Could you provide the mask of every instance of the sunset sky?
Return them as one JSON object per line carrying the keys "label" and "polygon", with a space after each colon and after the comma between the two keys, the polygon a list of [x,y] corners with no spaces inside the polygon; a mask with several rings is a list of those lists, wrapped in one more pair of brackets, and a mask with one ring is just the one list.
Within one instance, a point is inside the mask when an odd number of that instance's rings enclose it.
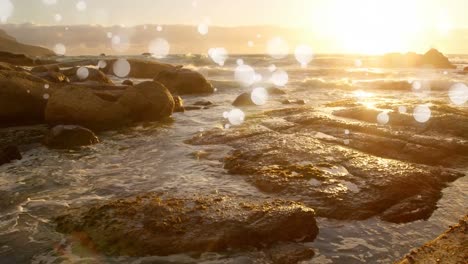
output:
{"label": "sunset sky", "polygon": [[14,7],[13,11],[6,23],[20,23],[31,22],[41,25],[61,25],[84,24],[115,25],[131,26],[145,24],[174,24],[197,25],[201,23],[223,26],[269,25],[300,28],[305,35],[312,35],[316,38],[334,39],[335,41],[344,43],[342,52],[357,52],[378,53],[389,51],[406,51],[420,44],[431,45],[427,40],[443,39],[459,28],[468,28],[468,17],[466,13],[468,6],[467,0],[294,0],[135,0],[131,1],[125,0],[0,0],[0,2],[11,1]]}

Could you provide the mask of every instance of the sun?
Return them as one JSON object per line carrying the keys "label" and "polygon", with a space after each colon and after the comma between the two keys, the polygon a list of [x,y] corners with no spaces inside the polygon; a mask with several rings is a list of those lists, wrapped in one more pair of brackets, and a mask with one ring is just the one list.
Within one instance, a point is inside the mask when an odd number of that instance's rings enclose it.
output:
{"label": "sun", "polygon": [[347,53],[372,54],[379,54],[389,52],[400,52],[409,51],[421,33],[422,27],[420,16],[421,11],[414,1],[399,0],[389,1],[361,0],[351,1],[346,1],[330,0],[327,7],[324,7],[323,24],[319,25],[325,33],[334,39],[342,50]]}

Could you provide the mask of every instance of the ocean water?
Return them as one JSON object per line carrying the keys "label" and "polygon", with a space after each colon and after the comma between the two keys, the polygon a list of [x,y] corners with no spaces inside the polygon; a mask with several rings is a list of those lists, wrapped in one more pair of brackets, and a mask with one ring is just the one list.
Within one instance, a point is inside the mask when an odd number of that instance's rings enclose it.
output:
{"label": "ocean water", "polygon": [[[99,134],[102,143],[79,150],[50,150],[40,145],[31,146],[23,155],[23,159],[0,167],[0,263],[159,263],[188,263],[192,262],[213,263],[237,263],[238,257],[231,257],[220,254],[204,254],[199,260],[183,254],[163,257],[155,256],[143,258],[112,258],[87,254],[78,254],[65,236],[54,231],[53,217],[61,214],[71,207],[153,191],[163,191],[176,195],[183,195],[187,193],[229,193],[243,198],[260,199],[267,196],[239,177],[227,174],[223,167],[222,159],[231,149],[226,146],[193,146],[183,142],[195,135],[215,127],[221,127],[226,123],[223,113],[232,109],[231,102],[241,93],[256,87],[270,87],[273,66],[288,73],[288,81],[284,88],[289,98],[305,99],[307,104],[318,107],[325,103],[358,96],[364,91],[381,100],[402,100],[416,97],[411,91],[374,89],[383,82],[414,81],[428,81],[432,83],[431,90],[424,94],[425,98],[448,100],[448,87],[457,82],[468,83],[468,75],[459,74],[460,70],[468,65],[468,56],[456,55],[449,57],[459,68],[452,70],[418,69],[391,69],[365,68],[365,61],[373,58],[365,57],[337,55],[317,56],[310,66],[303,68],[291,57],[275,61],[265,55],[232,55],[223,66],[218,66],[206,56],[180,56],[167,57],[164,62],[182,65],[200,71],[216,86],[216,93],[202,98],[214,102],[218,106],[208,109],[174,114],[171,122],[142,124],[131,127]],[[374,218],[363,221],[341,221],[318,218],[320,233],[316,240],[309,244],[316,250],[316,257],[303,263],[391,263],[400,258],[410,250],[433,238],[468,212],[468,177],[464,176],[445,188],[437,209],[429,220],[402,224],[387,223]],[[245,88],[233,79],[239,58],[244,64],[252,66],[259,75],[255,84]],[[260,111],[285,107],[279,101],[271,100],[265,105],[246,109],[247,116]],[[197,96],[184,96],[185,105],[202,99]],[[121,83],[121,79],[112,76],[115,83]],[[196,158],[203,152],[204,159]],[[364,63],[359,67],[358,60]],[[144,80],[134,79],[138,83]]]}

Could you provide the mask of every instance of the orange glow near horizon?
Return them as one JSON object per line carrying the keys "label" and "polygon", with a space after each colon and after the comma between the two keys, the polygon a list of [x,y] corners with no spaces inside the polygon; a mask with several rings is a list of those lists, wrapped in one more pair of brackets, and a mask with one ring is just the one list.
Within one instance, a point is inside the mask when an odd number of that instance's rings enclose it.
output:
{"label": "orange glow near horizon", "polygon": [[[346,53],[371,54],[381,54],[391,52],[406,52],[414,50],[415,46],[421,48],[422,39],[429,34],[447,35],[452,28],[450,18],[442,10],[435,16],[416,1],[397,0],[391,1],[360,0],[354,1],[344,1],[332,0],[320,8],[320,13],[317,13],[313,23],[315,23],[313,30],[322,34],[323,36],[334,39],[337,43],[339,49]],[[434,19],[427,19],[432,15]]]}

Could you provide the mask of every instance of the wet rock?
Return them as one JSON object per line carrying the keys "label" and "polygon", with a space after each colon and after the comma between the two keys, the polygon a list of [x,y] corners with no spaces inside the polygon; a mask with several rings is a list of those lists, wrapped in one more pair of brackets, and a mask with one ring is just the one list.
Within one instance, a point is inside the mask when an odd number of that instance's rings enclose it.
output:
{"label": "wet rock", "polygon": [[194,103],[193,104],[193,105],[198,106],[209,106],[213,105],[213,102],[206,100],[202,100],[198,101]]}
{"label": "wet rock", "polygon": [[255,105],[251,99],[251,94],[247,92],[240,94],[234,101],[232,104],[232,105],[237,107],[246,106],[255,106]]}
{"label": "wet rock", "polygon": [[17,146],[13,146],[11,145],[1,148],[0,149],[0,166],[4,164],[8,163],[14,160],[20,160],[23,158],[22,157]]}
{"label": "wet rock", "polygon": [[50,82],[57,83],[69,83],[70,81],[70,79],[64,74],[60,72],[52,71],[48,71],[44,72],[36,73],[34,75],[46,80]]}
{"label": "wet rock", "polygon": [[212,85],[206,80],[204,76],[197,72],[189,69],[177,68],[173,68],[171,69],[162,71],[158,74],[154,80],[162,83],[172,92],[180,95],[187,94],[213,93],[214,89]]}
{"label": "wet rock", "polygon": [[412,52],[405,54],[393,53],[384,55],[380,62],[381,66],[386,67],[421,67],[444,68],[449,68],[447,69],[457,68],[441,53],[435,49],[431,49],[423,55],[417,54]]}
{"label": "wet rock", "polygon": [[29,66],[35,65],[34,59],[31,58],[23,54],[16,54],[8,52],[2,51],[0,51],[0,61],[3,62],[9,63],[14,65]]}
{"label": "wet rock", "polygon": [[394,127],[390,128],[358,121],[348,121],[318,112],[312,108],[300,107],[269,111],[261,115],[250,116],[246,122],[240,127],[228,130],[216,129],[198,135],[187,142],[196,145],[219,144],[227,145],[235,149],[223,159],[225,168],[230,174],[240,175],[263,192],[273,193],[283,198],[298,200],[314,208],[319,216],[340,219],[364,219],[377,215],[386,221],[399,223],[428,218],[435,209],[443,188],[450,182],[464,175],[463,174],[436,166],[427,166],[422,164],[441,164],[438,159],[447,165],[466,164],[468,155],[466,140],[437,142],[432,135],[417,134],[408,127]]}
{"label": "wet rock", "polygon": [[72,85],[60,88],[57,92],[51,95],[45,111],[45,118],[47,123],[53,125],[66,124],[79,125],[96,130],[110,129],[120,127],[135,122],[160,120],[171,115],[174,108],[174,100],[168,90],[158,82],[147,81],[134,86],[125,87],[125,89],[93,89],[89,87]]}
{"label": "wet rock", "polygon": [[42,73],[50,71],[56,72],[60,72],[60,67],[56,64],[52,64],[50,65],[42,65],[34,67],[31,70],[32,73]]}
{"label": "wet rock", "polygon": [[48,124],[53,125],[78,125],[98,130],[114,128],[122,126],[129,123],[128,116],[128,109],[114,100],[110,100],[106,97],[100,96],[91,89],[84,87],[73,85],[62,87],[50,96],[45,111],[45,119]]}
{"label": "wet rock", "polygon": [[64,149],[69,149],[78,147],[91,145],[99,143],[98,137],[90,130],[86,128],[78,126],[70,125],[59,125],[52,128],[49,132],[44,139],[43,143],[49,148]]}
{"label": "wet rock", "polygon": [[302,99],[297,99],[293,100],[289,99],[286,99],[280,102],[283,104],[287,104],[285,105],[292,104],[305,105],[306,103],[306,101]]}
{"label": "wet rock", "polygon": [[201,110],[205,108],[201,106],[200,106],[184,106],[184,110],[188,111]]}
{"label": "wet rock", "polygon": [[157,82],[152,81],[148,81],[137,84],[137,85],[128,87],[120,98],[118,103],[128,109],[129,119],[135,122],[144,121],[156,121],[171,116],[174,110],[175,103],[173,97],[167,88],[163,85]]}
{"label": "wet rock", "polygon": [[80,78],[77,74],[78,69],[80,69],[80,67],[77,67],[62,71],[70,80],[72,82],[94,82],[100,84],[113,85],[113,83],[108,76],[98,69],[92,68],[86,68],[88,71],[88,75],[84,78]]}
{"label": "wet rock", "polygon": [[[130,74],[126,77],[133,78],[137,78],[152,79],[156,76],[162,71],[167,70],[174,69],[175,67],[171,65],[158,62],[153,60],[137,59],[127,59],[130,65]],[[109,74],[113,74],[113,64],[117,60],[114,59],[110,60],[106,60],[107,66],[102,70]]]}
{"label": "wet rock", "polygon": [[[88,242],[86,246],[108,255],[125,255],[130,256],[163,255],[192,252],[200,253],[222,251],[228,249],[242,249],[252,247],[263,247],[283,241],[292,241],[296,240],[313,241],[318,232],[313,210],[298,203],[280,200],[257,202],[249,200],[241,200],[224,195],[198,196],[187,198],[177,198],[154,195],[146,195],[135,198],[113,201],[69,213],[56,219],[57,228],[59,232],[85,237]],[[280,255],[278,259],[285,259]]]}
{"label": "wet rock", "polygon": [[458,224],[452,227],[435,239],[427,243],[421,247],[415,250],[413,250],[400,261],[396,263],[401,264],[411,264],[415,263],[420,264],[427,264],[438,263],[443,264],[462,263],[466,263],[468,256],[468,249],[467,245],[468,241],[467,235],[468,229],[468,215],[465,215],[459,222]]}
{"label": "wet rock", "polygon": [[305,246],[301,244],[287,243],[282,243],[284,244],[279,244],[269,249],[269,256],[272,262],[276,264],[281,264],[298,263],[306,260],[310,260],[315,254],[312,248]]}
{"label": "wet rock", "polygon": [[185,112],[184,103],[183,99],[179,96],[173,96],[174,102],[174,112]]}
{"label": "wet rock", "polygon": [[266,88],[266,89],[269,95],[284,95],[287,93],[284,90],[276,87],[270,87]]}
{"label": "wet rock", "polygon": [[16,71],[0,70],[0,122],[3,124],[21,124],[42,122],[44,118],[44,111],[47,101],[43,97],[45,93],[53,92],[53,87],[51,87],[49,91],[44,89],[44,85],[48,82],[23,71]]}
{"label": "wet rock", "polygon": [[134,86],[133,81],[127,79],[126,81],[125,79],[122,83],[122,85],[133,86],[133,84]]}

